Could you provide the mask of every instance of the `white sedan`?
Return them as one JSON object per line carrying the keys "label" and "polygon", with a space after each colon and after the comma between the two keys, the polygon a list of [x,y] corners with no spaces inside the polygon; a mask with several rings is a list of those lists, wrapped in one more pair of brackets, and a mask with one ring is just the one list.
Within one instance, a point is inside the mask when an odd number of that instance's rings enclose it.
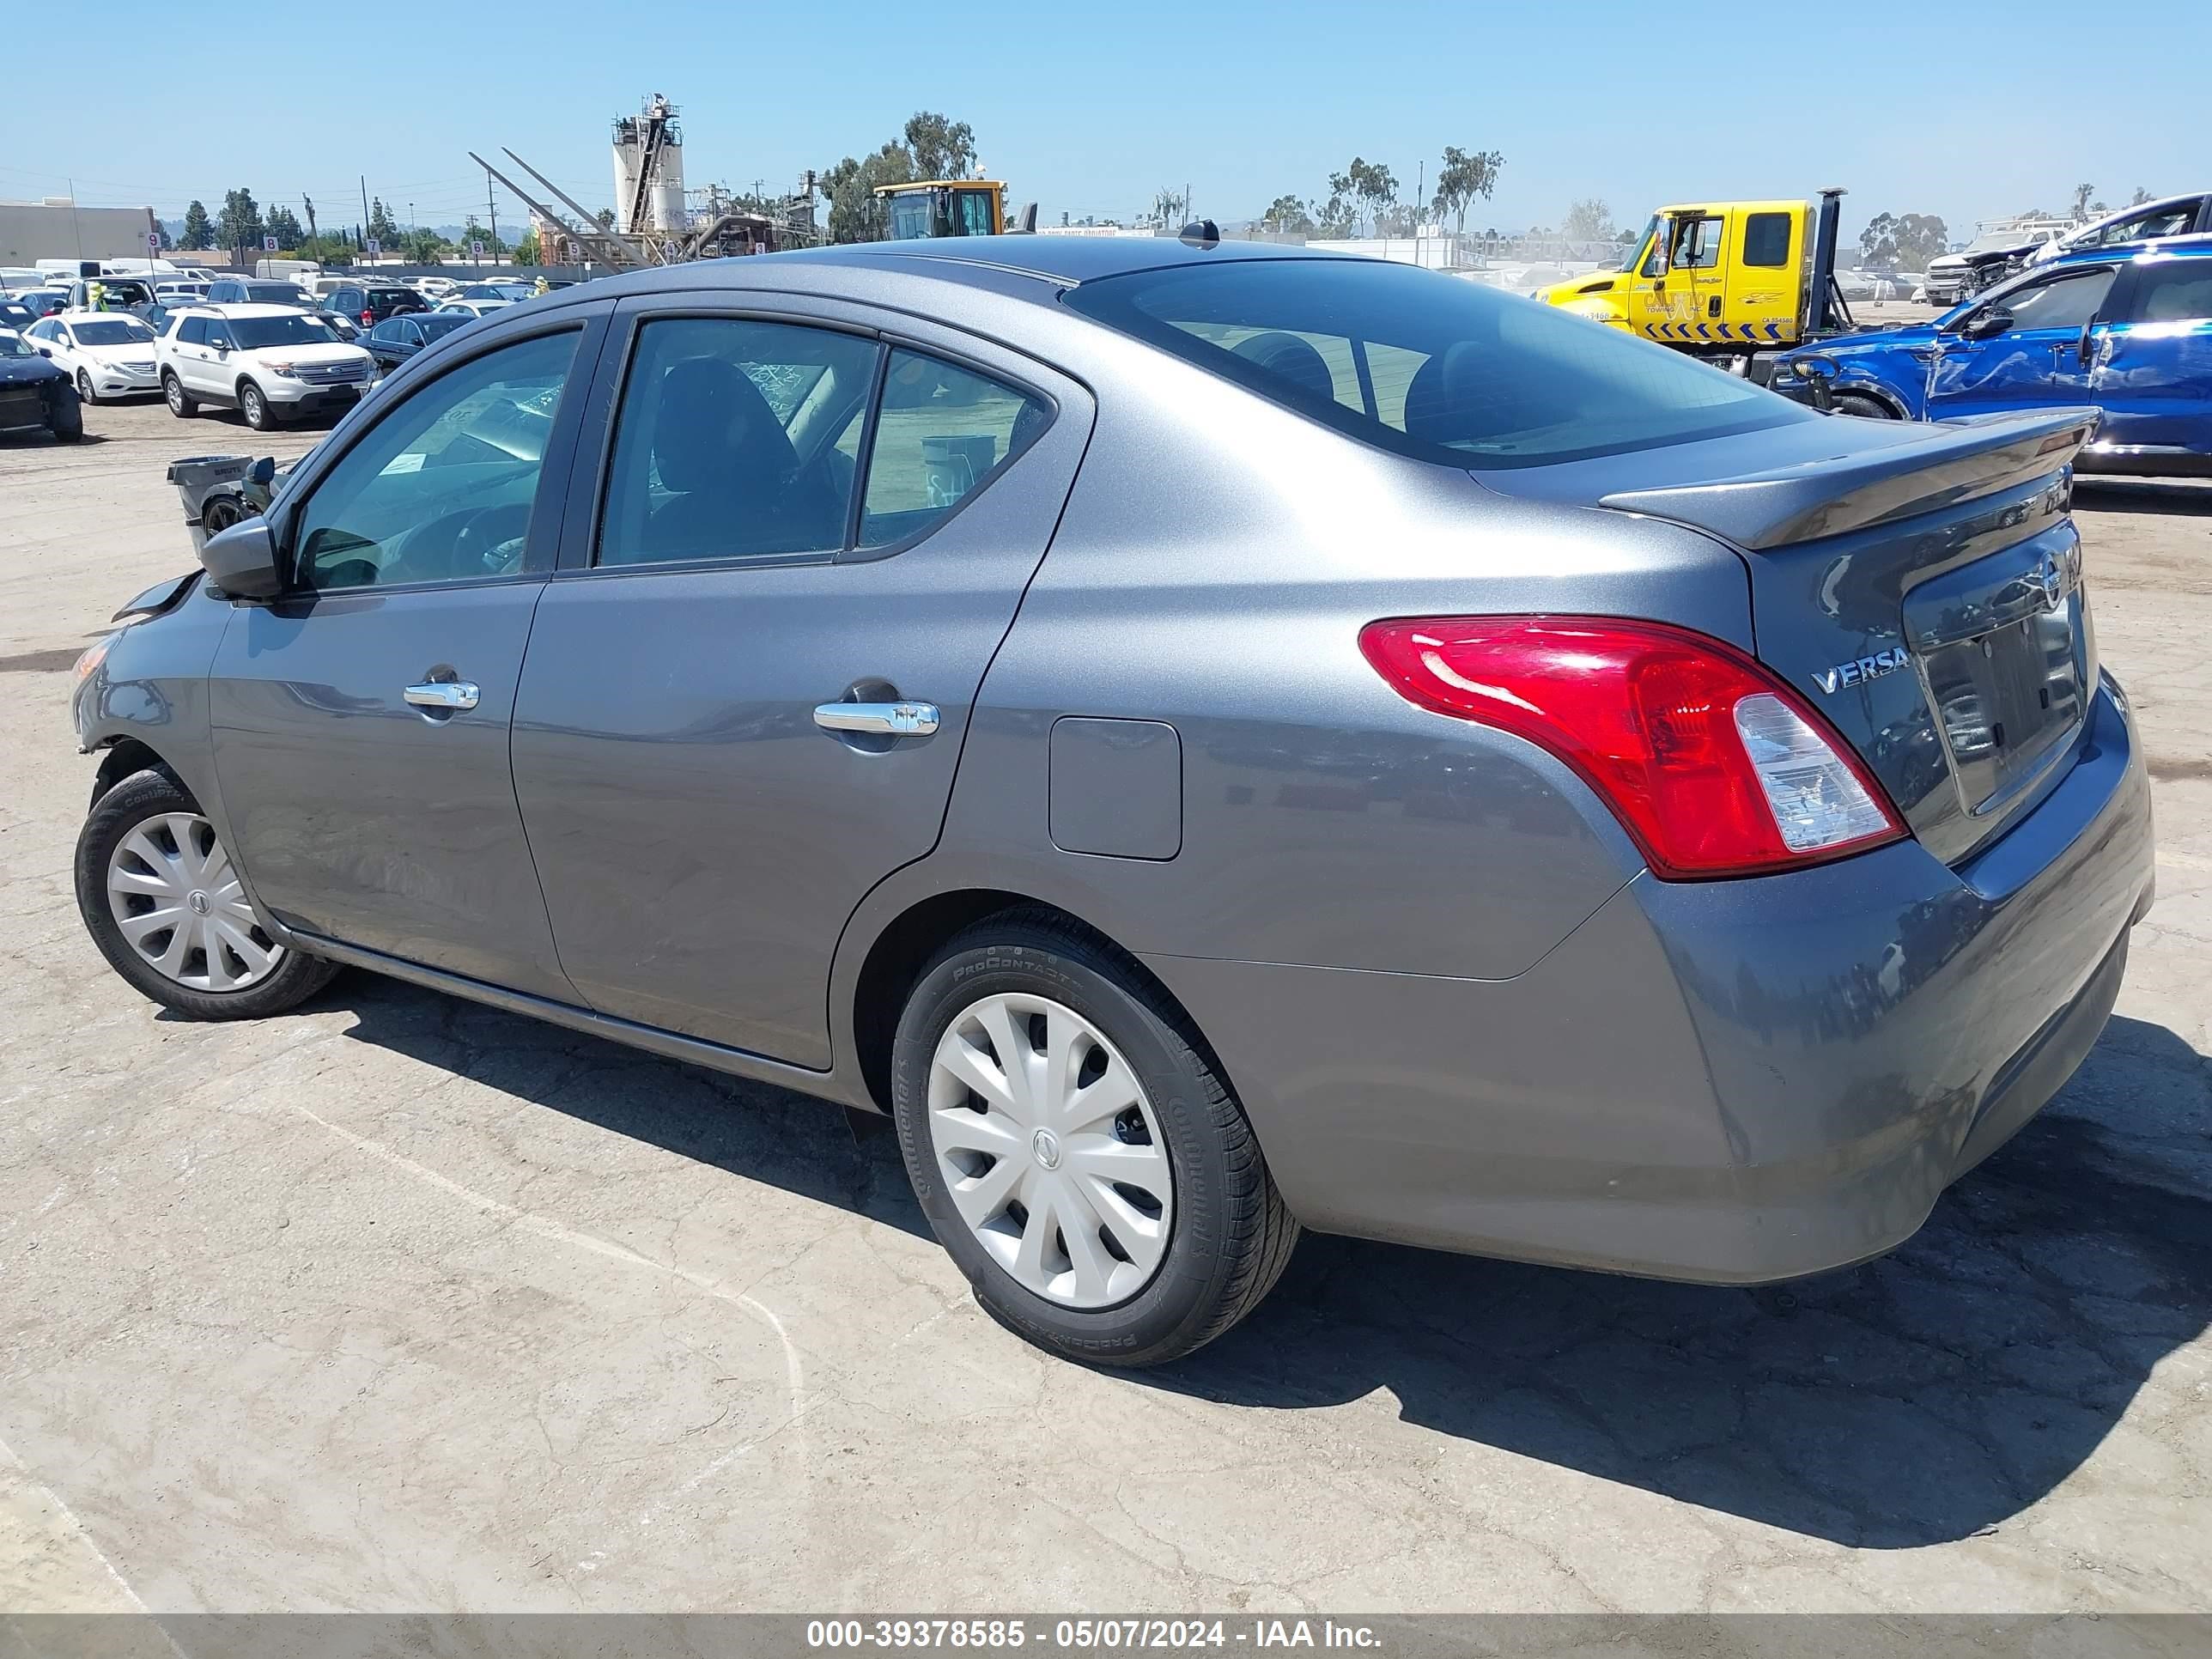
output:
{"label": "white sedan", "polygon": [[477,298],[470,299],[455,298],[447,300],[436,308],[440,313],[467,315],[479,319],[517,302],[508,299]]}
{"label": "white sedan", "polygon": [[22,331],[26,343],[72,374],[81,399],[88,404],[123,396],[159,393],[161,387],[155,360],[155,333],[143,321],[128,313],[80,310],[61,312],[40,319]]}

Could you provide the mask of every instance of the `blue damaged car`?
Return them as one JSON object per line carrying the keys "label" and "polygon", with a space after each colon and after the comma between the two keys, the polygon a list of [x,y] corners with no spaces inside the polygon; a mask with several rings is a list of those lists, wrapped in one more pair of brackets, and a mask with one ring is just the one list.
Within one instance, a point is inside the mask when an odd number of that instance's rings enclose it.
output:
{"label": "blue damaged car", "polygon": [[2212,242],[2185,246],[2083,252],[2040,266],[1950,311],[1930,324],[1826,340],[1785,355],[1769,383],[1774,390],[1853,416],[1931,421],[2064,406],[2094,405],[2103,412],[2095,441],[2079,453],[2082,471],[2212,474]]}

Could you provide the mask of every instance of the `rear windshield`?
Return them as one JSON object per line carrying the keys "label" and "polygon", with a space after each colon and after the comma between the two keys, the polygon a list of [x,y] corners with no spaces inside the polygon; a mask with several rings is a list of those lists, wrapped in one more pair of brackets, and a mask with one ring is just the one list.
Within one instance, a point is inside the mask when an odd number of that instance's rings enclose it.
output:
{"label": "rear windshield", "polygon": [[418,296],[410,290],[395,288],[372,289],[368,293],[368,303],[374,307],[388,306],[416,301]]}
{"label": "rear windshield", "polygon": [[426,339],[435,339],[472,319],[468,315],[441,313],[424,313],[414,317],[414,324],[422,332]]}
{"label": "rear windshield", "polygon": [[1820,416],[1734,376],[1596,322],[1474,283],[1381,261],[1321,258],[1236,261],[1146,271],[1085,283],[1064,295],[1071,308],[1222,375],[1360,441],[1413,459],[1477,470],[1561,463],[1779,426]]}
{"label": "rear windshield", "polygon": [[272,303],[303,307],[312,303],[304,290],[289,283],[251,283],[245,285],[248,301],[255,303]]}

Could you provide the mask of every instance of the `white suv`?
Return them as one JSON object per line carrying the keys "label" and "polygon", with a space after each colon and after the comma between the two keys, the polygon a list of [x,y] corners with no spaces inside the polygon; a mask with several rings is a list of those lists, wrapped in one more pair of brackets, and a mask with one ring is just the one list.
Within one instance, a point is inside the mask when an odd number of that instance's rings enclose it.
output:
{"label": "white suv", "polygon": [[178,314],[155,343],[161,386],[173,415],[192,416],[202,403],[234,404],[256,430],[303,414],[349,408],[369,385],[374,362],[367,351],[339,342],[331,330],[309,313],[283,305],[193,306]]}

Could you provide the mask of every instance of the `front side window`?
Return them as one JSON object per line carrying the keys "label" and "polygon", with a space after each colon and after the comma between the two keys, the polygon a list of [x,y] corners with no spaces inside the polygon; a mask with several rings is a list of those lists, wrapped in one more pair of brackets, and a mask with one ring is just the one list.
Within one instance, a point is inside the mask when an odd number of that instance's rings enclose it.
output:
{"label": "front side window", "polygon": [[601,566],[731,558],[840,550],[845,545],[854,486],[853,443],[873,388],[880,349],[873,339],[826,329],[738,319],[679,318],[647,321],[640,331],[620,407],[597,553]]}
{"label": "front side window", "polygon": [[2138,266],[2130,320],[2146,324],[2193,323],[2212,319],[2212,258],[2197,258],[2164,264],[2147,264]]}
{"label": "front side window", "polygon": [[1717,216],[1677,221],[1670,262],[1676,269],[1709,269],[1717,267],[1720,260],[1724,221]]}
{"label": "front side window", "polygon": [[923,354],[900,349],[891,353],[873,439],[858,546],[879,547],[910,538],[955,508],[1045,427],[1051,410],[1042,399],[984,375]]}
{"label": "front side window", "polygon": [[2111,267],[2075,273],[2014,289],[1990,301],[1990,309],[2007,313],[2012,317],[2011,331],[2033,330],[2079,330],[2094,319],[2117,274]]}
{"label": "front side window", "polygon": [[[1386,262],[1313,258],[1239,260],[1164,268],[1087,282],[1065,294],[1061,303],[1359,441],[1413,459],[1477,471],[1577,460],[1824,418],[1816,412],[1664,348],[1494,289]],[[1283,372],[1222,343],[1237,331],[1325,337],[1367,355],[1374,389],[1348,407],[1310,373]]]}
{"label": "front side window", "polygon": [[508,345],[451,369],[386,413],[314,487],[301,510],[293,538],[299,586],[316,592],[501,576],[520,571],[544,457],[575,352],[577,332],[571,330]]}
{"label": "front side window", "polygon": [[1746,216],[1741,263],[1744,266],[1765,269],[1784,267],[1789,262],[1792,216],[1785,212],[1760,212]]}

